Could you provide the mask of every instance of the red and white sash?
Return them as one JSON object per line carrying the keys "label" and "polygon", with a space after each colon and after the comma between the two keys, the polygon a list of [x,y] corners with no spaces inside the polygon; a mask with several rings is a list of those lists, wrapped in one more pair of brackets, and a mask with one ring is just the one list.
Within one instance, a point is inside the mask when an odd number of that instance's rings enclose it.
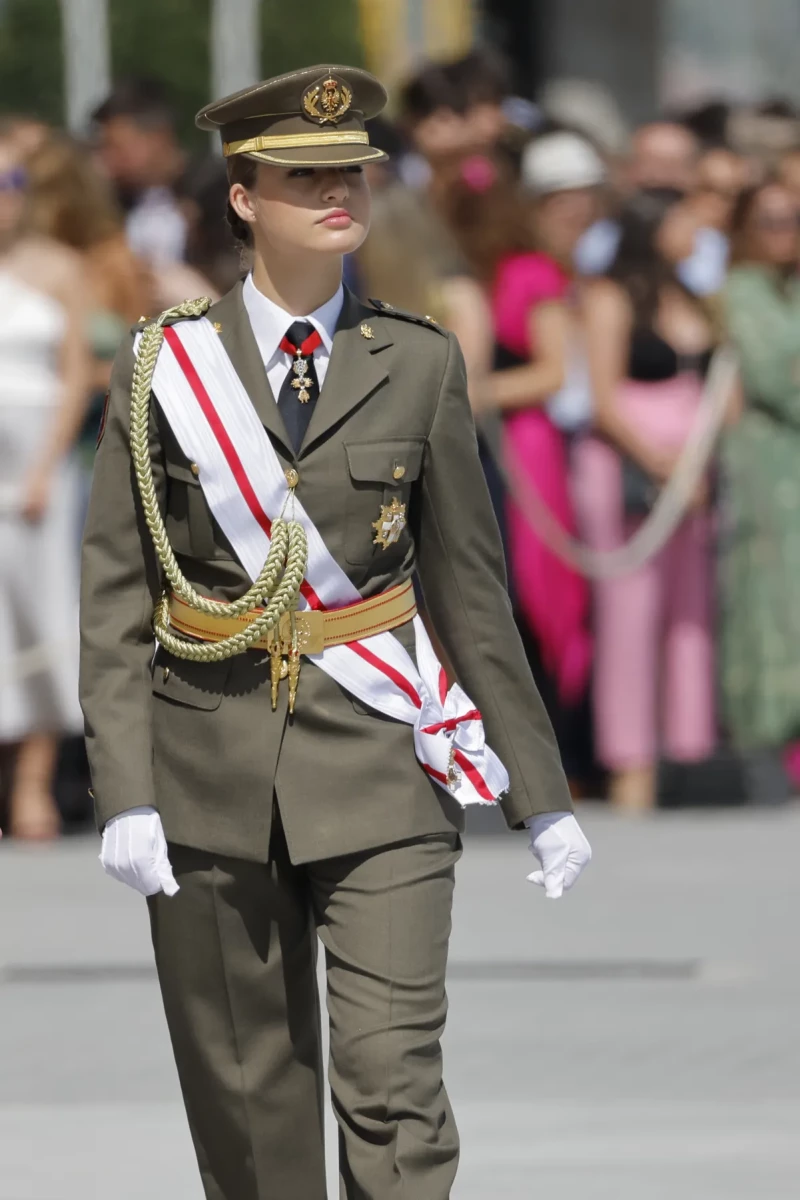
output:
{"label": "red and white sash", "polygon": [[[152,389],[186,457],[199,466],[199,480],[209,507],[251,579],[256,579],[268,554],[271,524],[284,510],[288,492],[285,475],[269,438],[211,322],[204,318],[167,327],[155,370]],[[509,787],[509,779],[503,764],[486,744],[481,715],[457,683],[448,690],[446,680],[421,619],[415,617],[417,667],[392,632],[384,632],[356,642],[326,648],[323,653],[307,657],[363,703],[385,715],[413,726],[416,754],[424,770],[462,804],[495,802]],[[307,533],[309,560],[299,608],[336,609],[361,600],[360,594],[330,553],[296,496],[289,515],[301,522]]]}

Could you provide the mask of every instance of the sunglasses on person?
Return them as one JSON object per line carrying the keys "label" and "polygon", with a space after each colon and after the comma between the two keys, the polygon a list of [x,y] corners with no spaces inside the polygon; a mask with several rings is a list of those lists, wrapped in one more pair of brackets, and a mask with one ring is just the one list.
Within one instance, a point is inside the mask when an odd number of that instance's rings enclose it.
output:
{"label": "sunglasses on person", "polygon": [[781,233],[796,232],[800,227],[800,213],[789,216],[789,215],[781,217],[765,215],[757,218],[754,223],[754,227],[761,232],[772,233]]}
{"label": "sunglasses on person", "polygon": [[5,192],[15,192],[24,191],[27,185],[27,175],[25,171],[22,167],[15,167],[0,172],[0,193]]}

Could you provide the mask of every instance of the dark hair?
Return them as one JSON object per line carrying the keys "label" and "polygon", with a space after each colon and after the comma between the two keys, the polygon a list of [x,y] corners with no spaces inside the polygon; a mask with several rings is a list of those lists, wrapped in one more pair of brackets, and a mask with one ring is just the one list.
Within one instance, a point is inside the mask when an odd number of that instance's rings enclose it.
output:
{"label": "dark hair", "polygon": [[366,128],[369,135],[370,145],[385,152],[390,156],[389,169],[395,171],[399,160],[408,148],[407,142],[398,126],[382,114],[366,122]]}
{"label": "dark hair", "polygon": [[176,119],[174,108],[168,91],[163,82],[157,79],[144,77],[132,77],[119,81],[105,100],[91,114],[92,123],[102,125],[118,117],[130,118],[142,129],[175,129]]}
{"label": "dark hair", "polygon": [[[228,188],[236,182],[248,190],[255,186],[259,162],[244,155],[234,155],[227,159],[227,172]],[[253,244],[252,232],[249,225],[236,213],[228,198],[227,205],[226,220],[234,237],[242,248],[252,248]]]}
{"label": "dark hair", "polygon": [[461,58],[451,62],[445,68],[453,87],[461,99],[465,110],[476,104],[500,104],[510,95],[509,81],[511,77],[511,68],[502,54],[493,47],[476,47]]}
{"label": "dark hair", "polygon": [[442,108],[448,108],[459,112],[461,105],[454,84],[444,64],[432,63],[424,67],[405,84],[400,95],[400,110],[403,120],[412,127]]}
{"label": "dark hair", "polygon": [[191,160],[175,185],[175,195],[187,209],[187,238],[185,252],[186,261],[207,277],[221,294],[227,291],[241,274],[240,253],[225,218],[229,187],[225,160],[216,155]]}
{"label": "dark hair", "polygon": [[723,99],[714,99],[706,102],[688,111],[684,112],[681,119],[683,124],[692,132],[704,150],[723,148],[728,148],[728,125],[732,110],[731,104]]}
{"label": "dark hair", "polygon": [[510,70],[502,55],[491,48],[478,48],[458,59],[449,62],[429,63],[408,81],[401,92],[400,109],[403,120],[412,127],[443,107],[462,115],[474,105],[482,103],[501,103],[509,94],[508,82]]}
{"label": "dark hair", "polygon": [[668,212],[685,197],[680,190],[669,188],[650,188],[638,192],[622,210],[619,220],[620,238],[614,259],[606,275],[626,290],[632,302],[637,326],[650,327],[656,318],[661,290],[669,284],[682,288],[672,265],[661,252],[657,243],[657,234]]}
{"label": "dark hair", "polygon": [[762,116],[788,120],[795,120],[798,116],[798,110],[788,99],[776,96],[765,100],[754,109],[758,115]]}
{"label": "dark hair", "polygon": [[761,193],[765,188],[773,185],[775,181],[773,177],[769,179],[743,189],[738,196],[731,212],[730,227],[731,239],[734,246],[740,242],[751,217],[754,208]]}

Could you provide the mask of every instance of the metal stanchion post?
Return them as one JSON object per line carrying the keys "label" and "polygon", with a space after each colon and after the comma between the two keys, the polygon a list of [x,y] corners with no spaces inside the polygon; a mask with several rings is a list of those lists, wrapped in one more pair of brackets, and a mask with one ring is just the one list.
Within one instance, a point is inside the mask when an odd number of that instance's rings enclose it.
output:
{"label": "metal stanchion post", "polygon": [[[213,0],[212,6],[210,47],[211,51],[211,95],[216,96],[225,96],[257,81],[260,77],[260,33],[259,0]],[[212,133],[214,152],[219,153],[219,137]]]}
{"label": "metal stanchion post", "polygon": [[67,127],[74,133],[83,133],[89,114],[109,93],[111,78],[108,14],[108,0],[61,0],[65,70],[64,72]]}

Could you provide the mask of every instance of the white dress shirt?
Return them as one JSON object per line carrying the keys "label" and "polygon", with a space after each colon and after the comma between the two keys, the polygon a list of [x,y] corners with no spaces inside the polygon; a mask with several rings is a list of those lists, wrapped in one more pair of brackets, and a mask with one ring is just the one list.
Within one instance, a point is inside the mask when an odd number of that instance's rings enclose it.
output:
{"label": "white dress shirt", "polygon": [[344,291],[342,283],[334,295],[314,312],[301,317],[288,313],[258,290],[253,281],[252,274],[248,274],[243,286],[243,299],[265,367],[272,392],[276,400],[292,363],[292,356],[280,348],[280,343],[290,326],[297,320],[308,321],[320,334],[322,344],[314,350],[313,355],[320,391],[322,388],[330,359],[333,339],[344,301]]}

